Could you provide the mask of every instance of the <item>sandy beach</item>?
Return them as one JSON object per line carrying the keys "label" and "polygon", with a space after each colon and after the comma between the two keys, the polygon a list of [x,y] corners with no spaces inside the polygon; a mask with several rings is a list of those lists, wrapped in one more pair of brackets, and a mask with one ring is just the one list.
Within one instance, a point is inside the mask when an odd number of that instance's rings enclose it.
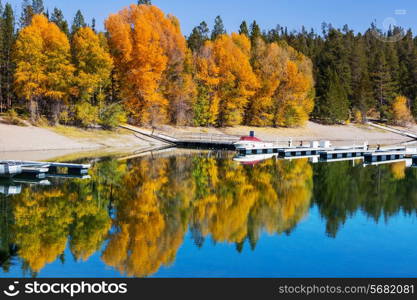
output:
{"label": "sandy beach", "polygon": [[158,146],[157,142],[144,140],[137,137],[132,133],[125,131],[110,132],[110,133],[99,130],[93,131],[84,131],[76,129],[60,134],[58,130],[47,128],[41,128],[32,126],[22,127],[0,123],[0,159],[4,159],[11,160],[15,159],[34,160],[40,160],[58,157],[80,152],[85,152],[91,155],[95,152],[101,152],[105,151],[110,152],[120,151],[124,148],[127,152],[130,149],[137,150],[154,146]]}
{"label": "sandy beach", "polygon": [[[50,128],[41,128],[32,126],[24,127],[2,124],[0,122],[0,159],[17,159],[38,160],[49,159],[86,151],[90,157],[95,153],[112,152],[126,152],[161,147],[161,142],[146,140],[128,131],[120,130],[113,132],[107,132],[100,130],[84,130],[66,127]],[[266,141],[271,141],[284,144],[291,138],[296,143],[301,141],[308,142],[314,140],[329,140],[335,145],[363,144],[366,140],[369,144],[394,145],[409,141],[410,139],[403,136],[364,125],[325,126],[313,122],[309,122],[304,128],[260,128],[241,126],[226,128],[202,128],[162,126],[158,131],[179,138],[193,134],[239,136],[246,135],[253,130],[257,136]],[[417,125],[406,129],[412,132],[417,132]]]}

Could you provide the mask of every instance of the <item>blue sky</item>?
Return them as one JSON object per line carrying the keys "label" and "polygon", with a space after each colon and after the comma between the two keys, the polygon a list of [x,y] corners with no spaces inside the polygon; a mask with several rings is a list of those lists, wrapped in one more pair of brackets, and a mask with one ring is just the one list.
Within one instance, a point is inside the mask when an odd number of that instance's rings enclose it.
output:
{"label": "blue sky", "polygon": [[[214,19],[218,14],[222,16],[228,32],[237,31],[242,20],[257,20],[263,29],[275,28],[278,23],[291,29],[298,29],[303,25],[320,30],[322,21],[331,23],[337,27],[347,24],[356,31],[364,31],[374,19],[381,29],[385,25],[394,23],[404,27],[410,27],[417,33],[417,0],[345,0],[341,1],[332,0],[220,0],[153,0],[153,4],[157,5],[167,13],[171,13],[177,16],[181,22],[183,33],[188,35],[194,26],[198,25],[204,19],[211,27]],[[107,16],[132,3],[136,3],[136,0],[44,0],[45,6],[51,10],[56,6],[62,9],[67,19],[72,20],[77,9],[81,9],[86,18],[89,22],[95,16],[98,28],[102,29],[104,20]],[[8,0],[20,14],[21,0]]]}

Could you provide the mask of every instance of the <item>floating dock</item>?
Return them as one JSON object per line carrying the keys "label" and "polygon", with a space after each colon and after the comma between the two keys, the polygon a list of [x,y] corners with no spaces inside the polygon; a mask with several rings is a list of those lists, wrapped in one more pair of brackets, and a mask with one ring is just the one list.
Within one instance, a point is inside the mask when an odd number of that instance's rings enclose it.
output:
{"label": "floating dock", "polygon": [[409,152],[406,147],[388,148],[378,150],[374,149],[373,150],[363,147],[346,147],[344,148],[340,148],[333,150],[327,151],[323,151],[319,153],[320,157],[320,161],[328,162],[335,161],[353,160],[358,159],[363,159],[365,155],[369,155],[373,153],[386,153],[391,152],[404,153],[405,157]]}
{"label": "floating dock", "polygon": [[21,176],[17,177],[9,178],[0,178],[0,194],[2,194],[8,196],[17,195],[21,193],[23,189],[23,184],[25,184],[47,186],[51,185],[51,182],[47,180],[43,179],[37,179]]}
{"label": "floating dock", "polygon": [[324,149],[319,147],[317,148],[306,148],[298,147],[300,148],[295,148],[279,149],[278,152],[278,157],[283,158],[305,157],[310,157],[319,155],[320,152],[324,151]]}
{"label": "floating dock", "polygon": [[365,154],[367,150],[362,148],[362,149],[353,148],[353,149],[332,150],[328,151],[323,151],[319,152],[320,157],[320,161],[327,161],[325,162],[334,161],[340,161],[352,159],[362,159]]}
{"label": "floating dock", "polygon": [[323,151],[327,148],[317,147],[290,147],[286,148],[280,147],[272,147],[274,148],[248,149],[239,149],[238,154],[242,156],[251,155],[261,155],[274,154],[281,158],[302,157],[308,157],[315,156],[319,155],[319,152]]}
{"label": "floating dock", "polygon": [[371,166],[375,166],[387,164],[390,164],[404,162],[407,168],[408,167],[412,167],[412,160],[408,158],[403,158],[405,159],[398,159],[382,161],[370,163],[364,163],[363,166],[366,167]]}
{"label": "floating dock", "polygon": [[374,151],[376,152],[365,153],[364,158],[366,164],[367,164],[390,161],[397,160],[402,160],[406,158],[407,152],[408,151]]}
{"label": "floating dock", "polygon": [[10,160],[6,161],[0,161],[0,177],[9,177],[23,176],[35,179],[43,179],[47,177],[51,177],[55,176],[56,177],[60,175],[71,176],[83,176],[88,174],[88,170],[91,168],[90,164],[57,163],[51,162],[18,161],[15,160]]}
{"label": "floating dock", "polygon": [[180,148],[197,149],[218,150],[228,150],[232,151],[236,150],[235,145],[234,147],[234,142],[226,141],[208,141],[188,140],[183,140],[175,142],[175,145]]}
{"label": "floating dock", "polygon": [[2,194],[8,196],[12,195],[16,195],[20,194],[22,190],[22,186],[20,185],[0,185],[0,194]]}

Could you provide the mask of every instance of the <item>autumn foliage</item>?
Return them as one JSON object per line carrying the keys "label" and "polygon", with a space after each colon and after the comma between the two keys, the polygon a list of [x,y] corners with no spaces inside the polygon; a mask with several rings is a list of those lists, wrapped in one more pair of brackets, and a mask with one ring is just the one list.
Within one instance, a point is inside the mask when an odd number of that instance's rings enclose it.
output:
{"label": "autumn foliage", "polygon": [[261,85],[256,94],[251,99],[247,114],[247,123],[254,126],[281,126],[290,127],[302,125],[307,121],[314,107],[314,83],[312,73],[312,64],[309,59],[289,46],[280,46],[275,43],[266,44],[263,40],[258,39],[255,44],[252,54],[252,62],[254,70],[259,80]]}
{"label": "autumn foliage", "polygon": [[89,101],[93,98],[94,94],[101,94],[104,92],[104,88],[108,85],[113,65],[113,61],[108,51],[105,38],[102,34],[98,36],[90,27],[85,27],[78,30],[75,34],[72,40],[72,46],[74,57],[74,64],[76,68],[76,78],[77,94],[80,99],[87,101]]}
{"label": "autumn foliage", "polygon": [[23,29],[19,34],[15,47],[14,58],[16,64],[15,81],[16,93],[30,102],[30,110],[32,115],[32,119],[36,118],[37,106],[41,98],[46,100],[51,106],[53,106],[66,99],[69,95],[74,69],[70,61],[70,45],[67,36],[53,23],[49,22],[45,16],[41,15],[35,15],[32,19],[31,24]]}
{"label": "autumn foliage", "polygon": [[222,126],[230,126],[242,124],[261,126],[295,126],[304,124],[313,109],[313,91],[312,67],[309,59],[289,47],[281,47],[276,44],[268,44],[260,40],[254,48],[247,35],[232,33],[231,35],[221,34],[213,40],[206,41],[201,48],[192,53],[188,50],[177,19],[171,16],[167,16],[157,7],[149,5],[133,5],[111,16],[105,22],[109,35],[110,48],[116,63],[117,75],[121,85],[121,92],[126,101],[126,106],[136,124],[172,123],[181,125]]}
{"label": "autumn foliage", "polygon": [[404,126],[408,123],[412,122],[413,118],[410,110],[408,106],[408,100],[406,97],[402,96],[397,96],[394,101],[392,105],[392,118],[394,123]]}
{"label": "autumn foliage", "polygon": [[88,27],[82,27],[75,32],[71,39],[54,23],[49,21],[44,15],[36,15],[32,17],[30,25],[24,28],[19,32],[14,49],[14,60],[16,67],[14,76],[15,82],[15,89],[18,96],[26,100],[29,104],[32,120],[36,120],[41,112],[47,115],[54,124],[60,121],[65,123],[69,120],[73,120],[78,125],[86,126],[99,123],[105,124],[107,120],[100,119],[100,111],[108,110],[106,94],[111,82],[111,75],[113,68],[113,60],[110,54],[104,34],[98,34]]}
{"label": "autumn foliage", "polygon": [[126,101],[126,106],[134,119],[135,123],[141,124],[162,123],[169,121],[168,115],[169,109],[169,99],[174,91],[169,85],[170,81],[170,76],[183,74],[183,66],[186,54],[186,41],[180,30],[178,20],[171,16],[165,16],[159,8],[149,5],[132,5],[116,14],[112,15],[107,19],[105,24],[109,34],[109,40],[116,64],[116,68],[121,87],[122,94]]}
{"label": "autumn foliage", "polygon": [[131,123],[154,126],[161,124],[207,126],[231,126],[243,124],[257,126],[299,126],[305,123],[314,107],[314,86],[311,60],[289,46],[266,42],[260,37],[251,39],[245,34],[226,34],[223,29],[210,40],[201,41],[200,46],[189,49],[178,19],[171,15],[166,15],[157,7],[146,3],[130,6],[108,17],[105,23],[107,34],[96,32],[82,21],[70,34],[65,34],[56,23],[39,14],[32,17],[29,24],[19,32],[14,50],[15,74],[15,89],[18,96],[27,101],[34,122],[41,114],[48,116],[53,123],[69,123],[86,127],[97,124],[107,127],[113,127],[126,120],[125,110]]}

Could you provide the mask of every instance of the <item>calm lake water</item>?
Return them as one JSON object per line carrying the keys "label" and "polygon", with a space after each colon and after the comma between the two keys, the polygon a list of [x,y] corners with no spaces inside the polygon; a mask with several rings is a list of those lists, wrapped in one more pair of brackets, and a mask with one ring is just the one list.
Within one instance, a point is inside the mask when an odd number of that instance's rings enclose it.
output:
{"label": "calm lake water", "polygon": [[90,173],[92,179],[49,179],[50,185],[0,181],[0,225],[0,277],[281,277],[391,277],[417,276],[417,169],[407,168],[404,162],[364,167],[361,162],[311,163],[306,158],[292,161],[271,159],[252,165],[243,165],[233,161],[231,153],[196,153],[190,154],[155,155],[123,161],[109,158],[96,163]]}

